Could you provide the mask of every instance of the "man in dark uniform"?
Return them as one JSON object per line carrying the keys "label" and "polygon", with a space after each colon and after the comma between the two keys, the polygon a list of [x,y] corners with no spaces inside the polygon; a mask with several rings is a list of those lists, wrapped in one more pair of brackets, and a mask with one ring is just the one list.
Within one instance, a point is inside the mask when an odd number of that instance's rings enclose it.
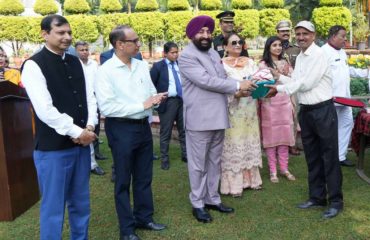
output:
{"label": "man in dark uniform", "polygon": [[[221,58],[225,57],[224,56],[223,42],[225,38],[229,35],[234,32],[234,19],[235,13],[231,11],[225,11],[220,13],[215,17],[219,19],[220,19],[220,26],[222,33],[214,38],[213,41],[213,45],[214,49],[218,52]],[[246,46],[243,46],[243,49],[241,53],[241,56],[248,56],[248,53],[246,49]]]}
{"label": "man in dark uniform", "polygon": [[290,21],[286,20],[282,20],[277,24],[276,28],[277,32],[277,37],[282,40],[282,44],[284,51],[284,55],[289,62],[292,66],[294,69],[295,65],[296,57],[298,56],[300,52],[300,48],[297,46],[289,42],[290,41],[291,29],[291,25]]}

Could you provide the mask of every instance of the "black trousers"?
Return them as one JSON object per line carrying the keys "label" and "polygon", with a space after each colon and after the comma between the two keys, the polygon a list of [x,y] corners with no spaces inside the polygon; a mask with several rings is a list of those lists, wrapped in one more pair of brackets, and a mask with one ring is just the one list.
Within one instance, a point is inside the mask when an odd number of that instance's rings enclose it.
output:
{"label": "black trousers", "polygon": [[177,97],[169,97],[167,100],[166,111],[162,113],[159,113],[160,123],[160,152],[162,161],[169,161],[168,150],[169,152],[169,145],[171,138],[173,126],[176,120],[177,131],[178,131],[181,150],[182,158],[185,159],[186,157],[186,150],[185,135],[183,115],[183,102],[181,98]]}
{"label": "black trousers", "polygon": [[[105,127],[109,145],[111,149],[115,168],[116,177],[114,191],[116,210],[118,217],[121,235],[128,235],[134,233],[135,226],[135,222],[144,224],[153,221],[152,216],[154,211],[151,185],[152,181],[153,163],[153,145],[151,129],[147,120],[142,123],[134,123],[122,122],[114,118],[106,118]],[[130,205],[130,185],[132,181],[133,201],[133,212]]]}
{"label": "black trousers", "polygon": [[299,116],[299,122],[301,126],[301,135],[304,148],[305,157],[307,162],[308,170],[309,198],[313,201],[323,203],[327,201],[327,195],[330,206],[339,209],[343,208],[342,179],[342,174],[339,162],[338,149],[338,124],[336,111],[332,100],[330,100],[314,105],[301,105]]}

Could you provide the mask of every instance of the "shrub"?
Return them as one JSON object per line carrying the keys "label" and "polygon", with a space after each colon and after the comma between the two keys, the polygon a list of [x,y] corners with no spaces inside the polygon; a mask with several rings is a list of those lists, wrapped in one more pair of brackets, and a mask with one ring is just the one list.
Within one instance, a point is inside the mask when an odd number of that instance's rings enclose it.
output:
{"label": "shrub", "polygon": [[89,42],[94,42],[98,39],[99,35],[97,24],[95,20],[96,16],[90,15],[70,15],[66,17],[70,24],[72,30],[73,38],[74,41],[81,40]]}
{"label": "shrub", "polygon": [[276,30],[275,28],[278,22],[285,19],[290,19],[290,15],[288,10],[284,9],[271,9],[267,8],[269,9],[264,9],[260,11],[260,31],[261,35],[266,36],[271,36],[276,35]]}
{"label": "shrub", "polygon": [[159,6],[156,0],[138,0],[136,4],[135,10],[139,12],[143,12],[154,11],[158,10]]}
{"label": "shrub", "polygon": [[320,0],[320,1],[319,5],[322,6],[342,6],[343,2],[342,0]]}
{"label": "shrub", "polygon": [[245,38],[255,38],[259,33],[259,27],[260,23],[259,18],[259,14],[258,10],[252,9],[248,10],[236,10],[235,13],[235,19],[234,17],[235,26],[234,30],[239,33],[239,34]]}
{"label": "shrub", "polygon": [[106,14],[99,16],[97,20],[98,24],[99,32],[103,35],[104,43],[108,45],[109,43],[109,34],[112,30],[112,29],[118,25],[129,24],[129,15],[124,13],[116,13],[114,14]]}
{"label": "shrub", "polygon": [[348,8],[342,7],[322,7],[314,9],[312,16],[313,23],[314,23],[316,28],[316,32],[321,36],[325,37],[328,35],[328,31],[331,26],[337,25],[341,25],[348,29],[352,20],[352,16],[350,11]]}
{"label": "shrub", "polygon": [[29,17],[27,18],[29,29],[27,33],[27,40],[32,43],[40,43],[44,41],[41,35],[41,29],[40,25],[42,18],[43,17]]}
{"label": "shrub", "polygon": [[90,7],[86,0],[65,0],[64,5],[64,9],[66,13],[71,14],[82,14],[87,13],[90,11]]}
{"label": "shrub", "polygon": [[284,5],[284,0],[262,0],[261,3],[261,5],[265,8],[282,8]]}
{"label": "shrub", "polygon": [[189,10],[190,6],[188,1],[186,0],[168,0],[167,5],[168,10],[175,11]]}
{"label": "shrub", "polygon": [[252,5],[252,0],[232,0],[232,1],[231,5],[233,9],[239,9],[244,10],[242,9],[247,9],[251,8],[253,4]]}
{"label": "shrub", "polygon": [[35,12],[39,14],[44,15],[54,14],[58,12],[58,7],[54,0],[36,0],[34,5],[33,7]]}
{"label": "shrub", "polygon": [[19,43],[21,42],[25,42],[27,39],[27,35],[29,28],[28,22],[26,17],[14,16],[0,16],[0,40],[7,41],[11,41],[14,54],[19,57],[19,52],[22,48],[22,44]]}
{"label": "shrub", "polygon": [[165,27],[165,36],[166,40],[173,41],[177,43],[182,44],[183,42],[186,38],[186,27],[188,23],[192,18],[193,16],[192,12],[188,11],[180,11],[176,12],[169,12],[165,13],[164,17]]}
{"label": "shrub", "polygon": [[368,91],[369,93],[368,86],[368,80],[363,78],[352,78],[350,82],[350,89],[351,95],[356,96],[362,96],[367,95]]}
{"label": "shrub", "polygon": [[0,0],[0,14],[3,15],[17,15],[21,14],[24,10],[24,7],[20,0]]}
{"label": "shrub", "polygon": [[222,1],[220,0],[202,0],[201,2],[201,6],[200,6],[202,10],[217,10],[221,9],[222,5]]}
{"label": "shrub", "polygon": [[100,7],[99,7],[101,11],[105,13],[109,13],[120,12],[122,10],[122,6],[119,0],[101,0],[100,3]]}

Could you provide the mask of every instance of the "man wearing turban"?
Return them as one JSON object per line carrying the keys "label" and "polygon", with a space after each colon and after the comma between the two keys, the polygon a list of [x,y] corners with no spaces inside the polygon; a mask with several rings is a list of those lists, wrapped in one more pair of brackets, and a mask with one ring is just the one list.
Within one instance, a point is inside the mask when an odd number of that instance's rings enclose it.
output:
{"label": "man wearing turban", "polygon": [[193,215],[198,221],[208,223],[213,219],[206,209],[216,210],[223,213],[231,213],[235,210],[222,204],[218,190],[220,175],[220,157],[222,152],[224,137],[224,130],[230,127],[228,118],[227,95],[243,91],[244,95],[249,95],[248,91],[254,90],[256,85],[249,81],[240,82],[227,76],[222,64],[219,54],[212,48],[212,34],[215,24],[213,19],[207,16],[197,16],[190,21],[186,28],[186,35],[191,40],[189,44],[183,51],[178,61],[182,79],[184,112],[184,123],[186,131],[186,139],[189,175],[191,190],[189,196],[193,209]]}

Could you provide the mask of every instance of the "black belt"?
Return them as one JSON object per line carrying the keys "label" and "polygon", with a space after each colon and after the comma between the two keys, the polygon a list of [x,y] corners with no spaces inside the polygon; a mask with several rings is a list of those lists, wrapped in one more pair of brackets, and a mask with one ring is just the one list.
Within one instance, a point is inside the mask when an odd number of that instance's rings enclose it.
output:
{"label": "black belt", "polygon": [[320,108],[322,107],[333,103],[333,99],[328,99],[330,100],[326,100],[326,101],[311,105],[300,104],[300,106],[301,110],[306,111],[306,110],[310,110]]}
{"label": "black belt", "polygon": [[121,122],[135,124],[148,124],[148,117],[145,117],[141,119],[136,119],[124,118],[114,117],[109,118],[112,119],[116,121]]}
{"label": "black belt", "polygon": [[181,101],[182,98],[178,96],[172,96],[174,97],[169,97],[166,99],[180,99]]}

